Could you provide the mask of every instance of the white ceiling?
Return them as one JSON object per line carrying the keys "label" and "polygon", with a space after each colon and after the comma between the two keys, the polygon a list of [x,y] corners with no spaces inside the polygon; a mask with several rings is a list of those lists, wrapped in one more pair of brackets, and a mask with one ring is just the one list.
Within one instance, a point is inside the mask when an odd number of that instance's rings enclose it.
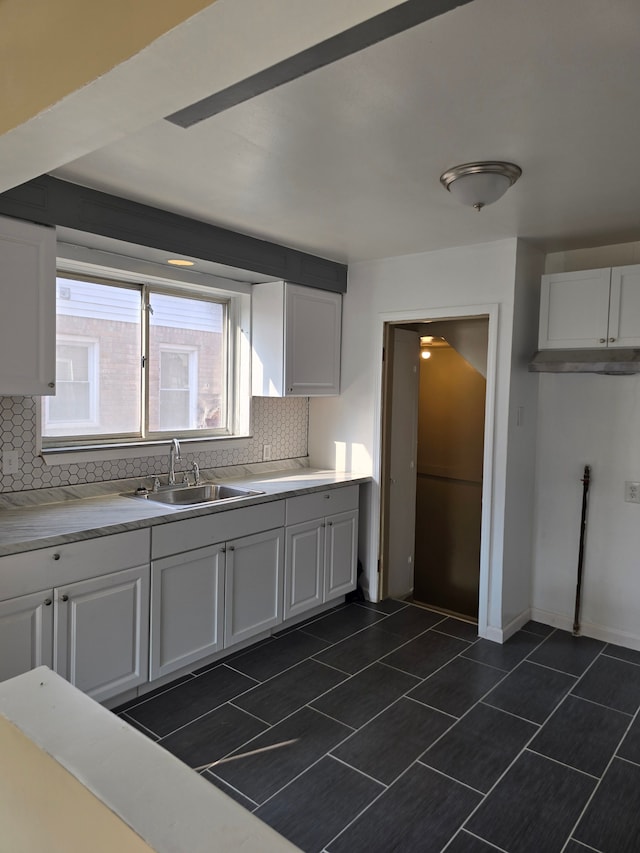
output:
{"label": "white ceiling", "polygon": [[[519,236],[535,240],[549,251],[640,239],[640,3],[636,0],[478,0],[237,106],[186,130],[162,120],[54,171],[55,176],[340,261],[350,262]],[[524,175],[502,200],[479,213],[459,206],[438,182],[441,171],[460,162],[500,158],[520,164]],[[184,106],[196,100],[185,85]]]}

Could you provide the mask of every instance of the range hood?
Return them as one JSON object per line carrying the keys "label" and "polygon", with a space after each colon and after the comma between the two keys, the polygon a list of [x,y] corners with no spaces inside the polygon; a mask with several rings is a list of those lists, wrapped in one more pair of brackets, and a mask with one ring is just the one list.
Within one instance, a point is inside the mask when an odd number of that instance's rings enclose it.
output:
{"label": "range hood", "polygon": [[529,365],[529,372],[568,373],[590,373],[612,375],[629,375],[640,373],[640,349],[632,348],[598,348],[594,349],[543,349],[535,353]]}

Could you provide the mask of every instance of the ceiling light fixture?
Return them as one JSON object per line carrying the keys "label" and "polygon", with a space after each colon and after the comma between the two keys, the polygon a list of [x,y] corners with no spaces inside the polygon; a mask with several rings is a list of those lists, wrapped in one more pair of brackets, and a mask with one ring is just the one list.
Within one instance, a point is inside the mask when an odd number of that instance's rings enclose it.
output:
{"label": "ceiling light fixture", "polygon": [[181,267],[187,267],[194,266],[195,262],[190,260],[184,259],[168,259],[167,262],[168,264]]}
{"label": "ceiling light fixture", "polygon": [[449,169],[440,176],[441,183],[447,190],[463,204],[474,207],[478,212],[485,206],[493,203],[503,196],[507,189],[515,183],[522,173],[520,167],[512,163],[497,161],[487,161],[462,164]]}

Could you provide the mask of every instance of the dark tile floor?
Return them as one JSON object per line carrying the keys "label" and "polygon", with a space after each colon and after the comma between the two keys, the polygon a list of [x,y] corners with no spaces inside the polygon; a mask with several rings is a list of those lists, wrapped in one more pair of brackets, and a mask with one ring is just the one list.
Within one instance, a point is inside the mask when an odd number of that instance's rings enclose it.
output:
{"label": "dark tile floor", "polygon": [[449,853],[589,853],[638,853],[640,842],[640,653],[530,623],[502,646],[476,639],[473,625],[402,602],[348,604],[277,635],[118,708],[115,712],[166,748],[305,851],[341,852],[442,851]]}

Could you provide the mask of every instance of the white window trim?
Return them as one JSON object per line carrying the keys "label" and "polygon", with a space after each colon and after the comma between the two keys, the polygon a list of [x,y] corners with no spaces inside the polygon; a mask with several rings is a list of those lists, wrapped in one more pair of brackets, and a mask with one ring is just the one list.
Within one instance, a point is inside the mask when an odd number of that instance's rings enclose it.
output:
{"label": "white window trim", "polygon": [[[215,290],[217,295],[230,300],[229,309],[229,367],[234,390],[232,408],[227,417],[234,433],[222,436],[185,437],[180,439],[181,446],[202,452],[249,447],[253,434],[251,411],[251,285],[204,274],[186,276],[181,281],[186,290],[205,295]],[[61,274],[69,273],[107,278],[122,282],[159,284],[175,289],[177,279],[173,270],[169,271],[154,264],[140,263],[135,259],[75,246],[63,245],[64,251],[58,256],[58,269]],[[144,442],[138,439],[112,444],[80,445],[72,447],[42,447],[42,424],[43,410],[41,398],[36,398],[37,429],[36,434],[36,451],[46,464],[52,466],[166,455],[170,437],[162,438],[154,437]],[[151,269],[155,275],[131,270]],[[105,266],[99,261],[106,261],[114,266]]]}
{"label": "white window trim", "polygon": [[[90,428],[97,426],[99,422],[98,413],[98,390],[99,364],[100,358],[99,343],[98,339],[75,335],[61,335],[56,337],[56,344],[61,343],[86,346],[88,353],[88,365],[90,396],[89,405],[90,415],[88,419],[63,422],[49,423],[49,428],[54,430],[71,428],[76,429]],[[44,416],[40,423],[40,433],[44,427]],[[49,435],[48,438],[55,438],[55,435]]]}

